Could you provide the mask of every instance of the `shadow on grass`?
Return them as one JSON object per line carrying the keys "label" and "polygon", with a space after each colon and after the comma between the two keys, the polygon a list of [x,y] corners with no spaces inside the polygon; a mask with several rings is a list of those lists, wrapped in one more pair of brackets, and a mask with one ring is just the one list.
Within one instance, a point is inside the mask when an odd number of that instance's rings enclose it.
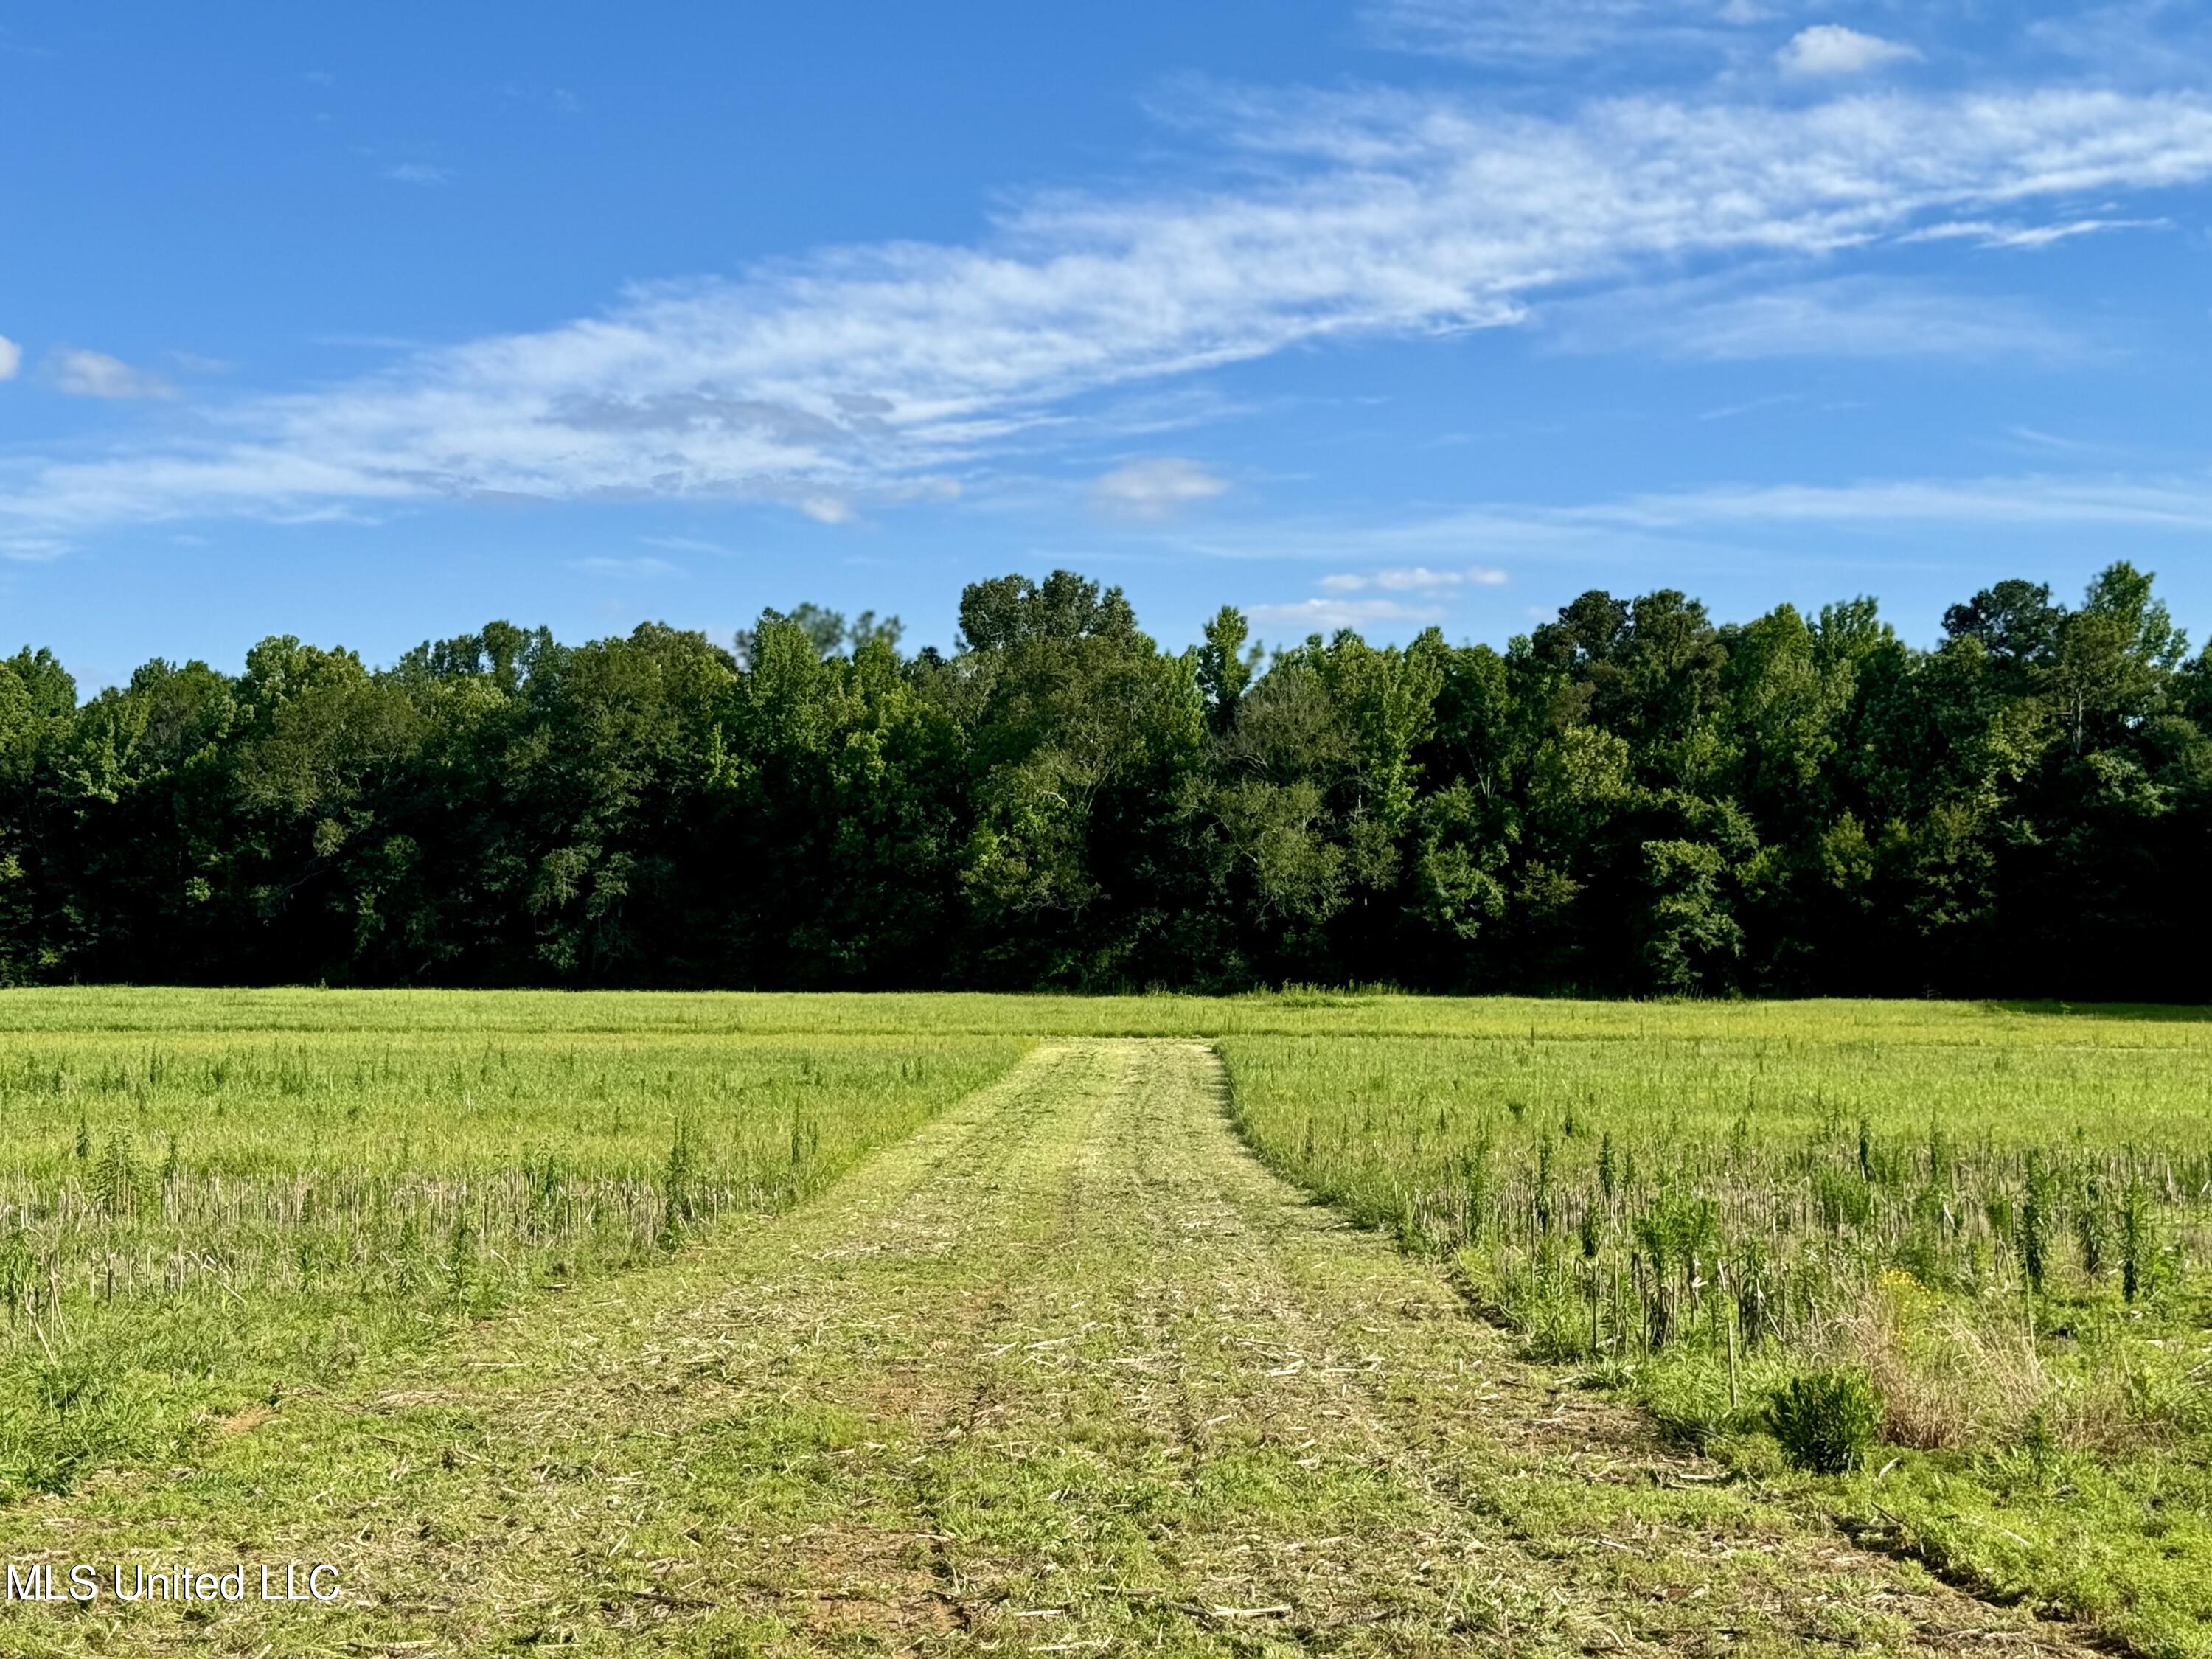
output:
{"label": "shadow on grass", "polygon": [[2212,1006],[2130,1003],[2092,1003],[2041,1000],[1992,1000],[1982,1005],[1990,1012],[2045,1016],[2089,1018],[2167,1023],[2212,1023]]}

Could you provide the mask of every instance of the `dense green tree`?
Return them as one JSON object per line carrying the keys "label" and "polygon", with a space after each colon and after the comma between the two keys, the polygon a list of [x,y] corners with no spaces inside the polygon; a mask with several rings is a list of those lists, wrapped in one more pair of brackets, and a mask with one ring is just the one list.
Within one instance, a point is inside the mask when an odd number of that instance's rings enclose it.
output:
{"label": "dense green tree", "polygon": [[1907,647],[1864,599],[1718,626],[1684,593],[1584,594],[1503,651],[1422,637],[1381,648],[1347,631],[1264,653],[1231,607],[1180,653],[1146,637],[1124,595],[1065,571],[977,582],[961,597],[959,649],[902,655],[898,621],[806,606],[766,614],[729,644],[658,625],[573,647],[506,622],[415,648],[388,669],[285,636],[254,646],[238,673],[156,660],[88,699],[46,651],[0,660],[0,984],[75,980],[600,985],[1234,987],[1298,981],[1617,994],[1855,993],[2203,999],[2212,989],[2199,938],[2212,901],[2212,652],[2193,658],[2147,574],[2116,562],[2069,609],[2043,584],[2001,580],[1950,610],[1934,649]]}
{"label": "dense green tree", "polygon": [[1200,752],[1205,728],[1195,655],[1166,656],[1141,632],[1122,593],[1058,571],[1040,586],[1018,576],[970,586],[959,607],[964,651],[951,687],[966,726],[975,817],[962,874],[974,925],[976,970],[997,982],[1098,986],[1168,979],[1183,970],[1176,949],[1189,915],[1181,899],[1174,847],[1179,783]]}
{"label": "dense green tree", "polygon": [[72,732],[77,698],[76,684],[48,651],[26,648],[0,664],[0,986],[31,982],[64,972],[82,929],[78,907],[82,888],[70,853],[74,848],[68,800],[57,799],[56,780],[65,774],[61,754]]}

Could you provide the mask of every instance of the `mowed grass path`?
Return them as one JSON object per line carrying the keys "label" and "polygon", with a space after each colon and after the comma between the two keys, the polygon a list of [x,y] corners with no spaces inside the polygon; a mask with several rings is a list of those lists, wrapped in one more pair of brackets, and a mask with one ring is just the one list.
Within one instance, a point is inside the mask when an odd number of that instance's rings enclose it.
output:
{"label": "mowed grass path", "polygon": [[1191,1041],[1057,1040],[783,1218],[728,1223],[670,1264],[580,1287],[476,1328],[454,1349],[235,1421],[191,1468],[108,1475],[0,1515],[10,1559],[337,1563],[347,1593],[331,1607],[0,1607],[0,1648],[25,1654],[1128,1652],[1132,1654],[2069,1651],[2063,1632],[1937,1586],[1916,1568],[1852,1552],[1818,1522],[1712,1482],[1711,1470],[1660,1450],[1629,1413],[1553,1387],[1462,1309],[1437,1272],[1305,1200],[1258,1164],[1229,1127],[1218,1060]]}

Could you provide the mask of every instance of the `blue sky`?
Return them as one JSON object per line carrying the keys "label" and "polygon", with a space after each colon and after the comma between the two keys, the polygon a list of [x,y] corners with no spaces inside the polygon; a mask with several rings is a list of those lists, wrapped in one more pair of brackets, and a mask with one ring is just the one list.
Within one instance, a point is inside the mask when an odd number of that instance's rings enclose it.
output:
{"label": "blue sky", "polygon": [[1220,602],[1243,604],[1273,641],[1334,626],[1502,641],[1587,587],[1685,586],[1726,617],[1872,592],[1908,638],[1933,639],[1943,605],[2007,574],[2046,579],[2069,595],[2114,556],[2146,565],[2200,640],[2212,612],[2212,0],[2062,6],[1978,0],[1369,0],[916,7],[822,0],[806,7],[14,5],[0,27],[0,635],[51,645],[91,684],[155,654],[229,665],[268,632],[355,645],[373,660],[501,616],[585,638],[655,617],[726,635],[770,604],[899,612],[913,641],[947,642],[963,581],[1067,564],[1127,587],[1153,633],[1179,645]]}

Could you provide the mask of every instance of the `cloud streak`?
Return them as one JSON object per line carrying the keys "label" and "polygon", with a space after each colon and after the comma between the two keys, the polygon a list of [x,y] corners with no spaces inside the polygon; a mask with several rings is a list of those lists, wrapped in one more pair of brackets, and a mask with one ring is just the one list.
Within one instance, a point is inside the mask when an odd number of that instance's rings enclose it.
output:
{"label": "cloud streak", "polygon": [[[1735,563],[1749,553],[1763,562],[1788,556],[1799,536],[1802,550],[1832,558],[1843,537],[1881,548],[1901,531],[1984,532],[2074,537],[2087,530],[2199,541],[2212,527],[2212,471],[2158,475],[2030,472],[1951,478],[1876,479],[1831,484],[1749,484],[1644,493],[1559,505],[1494,501],[1395,520],[1284,520],[1231,526],[1176,538],[1182,552],[1236,562],[1278,558],[1324,564],[1347,558],[1463,560],[1470,550],[1513,560],[1526,570],[1650,559],[1678,570],[1685,554]],[[1277,620],[1313,614],[1334,601],[1384,607],[1335,625],[1436,619],[1436,604],[1353,597],[1368,592],[1331,575],[1318,581],[1329,597],[1273,609]],[[1419,601],[1450,598],[1452,589],[1398,589]]]}
{"label": "cloud streak", "polygon": [[1395,600],[1314,598],[1291,603],[1253,605],[1246,608],[1248,617],[1261,627],[1322,632],[1391,623],[1437,621],[1444,614],[1441,608],[1432,605],[1414,605]]}
{"label": "cloud streak", "polygon": [[648,556],[630,557],[593,556],[571,561],[571,568],[592,574],[613,576],[648,577],[681,576],[686,574],[683,568],[669,561]]}
{"label": "cloud streak", "polygon": [[1967,240],[1984,248],[2034,251],[2080,236],[2118,230],[2171,228],[2172,221],[2163,218],[2112,219],[2091,217],[2033,226],[1997,223],[1986,221],[1948,222],[1923,227],[1899,239],[1906,243]]}
{"label": "cloud streak", "polygon": [[1782,485],[1727,488],[1638,495],[1614,502],[1561,510],[1556,521],[1658,532],[1709,532],[1738,527],[1917,526],[2057,527],[2097,526],[2194,533],[2212,528],[2212,476],[2185,476],[2155,479],[2028,475],[1963,480],[1874,481],[1833,486]]}
{"label": "cloud streak", "polygon": [[1912,47],[1838,25],[1826,24],[1808,27],[1796,35],[1776,54],[1778,64],[1786,74],[1814,76],[1850,76],[1917,58],[1921,54]]}
{"label": "cloud streak", "polygon": [[1556,318],[1559,345],[1571,351],[1639,349],[1680,361],[1736,362],[1789,357],[2057,360],[2084,356],[2090,345],[2027,303],[2012,299],[1952,294],[1893,278],[1850,276],[1787,283],[1750,292],[1717,291],[1712,284],[1685,284],[1561,307]]}
{"label": "cloud streak", "polygon": [[1504,585],[1510,578],[1504,571],[1486,568],[1437,570],[1419,567],[1388,568],[1370,572],[1330,574],[1322,578],[1318,586],[1334,593],[1358,592],[1372,589],[1390,592],[1430,592],[1455,590],[1471,586],[1493,586]]}
{"label": "cloud streak", "polygon": [[1168,520],[1200,503],[1224,495],[1231,489],[1229,483],[1195,460],[1176,457],[1157,457],[1132,461],[1103,475],[1091,488],[1094,506],[1109,517],[1152,521]]}
{"label": "cloud streak", "polygon": [[1369,31],[1381,45],[1452,58],[1479,64],[1523,67],[1600,56],[1632,40],[1643,50],[1715,49],[1726,44],[1732,24],[1753,20],[1761,9],[1740,0],[1383,0],[1366,11]]}
{"label": "cloud streak", "polygon": [[110,400],[131,400],[171,398],[175,392],[164,380],[104,353],[80,349],[60,349],[46,359],[46,373],[57,388],[70,395]]}
{"label": "cloud streak", "polygon": [[1222,96],[1214,117],[1234,182],[1209,191],[1041,198],[1009,214],[975,246],[898,243],[836,250],[730,278],[638,287],[597,317],[411,355],[380,374],[330,389],[202,408],[171,442],[134,442],[94,459],[13,460],[0,471],[0,530],[45,536],[193,515],[326,516],[439,500],[741,499],[780,503],[831,523],[897,500],[952,495],[969,468],[1071,428],[1073,399],[1313,344],[1511,325],[1556,295],[1643,293],[1692,261],[1721,270],[1833,257],[1938,222],[2030,222],[2039,203],[2158,189],[2212,177],[2212,97],[2094,91],[1858,96],[1796,106],[1615,99],[1554,118],[1504,114],[1445,95]]}

